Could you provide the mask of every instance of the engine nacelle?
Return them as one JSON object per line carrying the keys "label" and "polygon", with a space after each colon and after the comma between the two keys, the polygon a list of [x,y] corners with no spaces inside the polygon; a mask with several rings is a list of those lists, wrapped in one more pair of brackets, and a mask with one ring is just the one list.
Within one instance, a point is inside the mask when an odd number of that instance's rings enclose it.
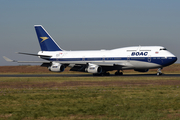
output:
{"label": "engine nacelle", "polygon": [[150,70],[148,69],[134,69],[134,71],[143,72],[148,72]]}
{"label": "engine nacelle", "polygon": [[85,70],[90,73],[96,73],[100,74],[102,71],[102,67],[98,66],[99,65],[91,64],[89,63],[88,69],[87,67]]}
{"label": "engine nacelle", "polygon": [[56,72],[63,72],[65,68],[66,67],[62,64],[58,63],[53,63],[52,65],[48,67],[49,71]]}

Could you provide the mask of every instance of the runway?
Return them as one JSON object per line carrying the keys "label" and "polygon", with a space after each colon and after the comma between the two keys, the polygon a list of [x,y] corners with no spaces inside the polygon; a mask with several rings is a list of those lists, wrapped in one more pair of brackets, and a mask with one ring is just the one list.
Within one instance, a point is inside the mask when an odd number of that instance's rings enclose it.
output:
{"label": "runway", "polygon": [[155,74],[125,74],[122,76],[116,76],[112,74],[109,76],[94,76],[91,74],[0,74],[0,77],[180,77],[180,74],[164,74],[160,76],[158,76]]}

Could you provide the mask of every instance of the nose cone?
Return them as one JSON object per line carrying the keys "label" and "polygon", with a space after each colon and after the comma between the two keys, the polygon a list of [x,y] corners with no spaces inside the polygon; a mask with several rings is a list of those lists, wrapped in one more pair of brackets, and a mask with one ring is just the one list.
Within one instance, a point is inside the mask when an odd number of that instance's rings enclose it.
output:
{"label": "nose cone", "polygon": [[175,55],[174,57],[170,57],[166,60],[162,62],[164,62],[164,66],[168,66],[176,62],[177,61],[177,57]]}
{"label": "nose cone", "polygon": [[175,55],[171,54],[173,55],[172,58],[172,62],[171,60],[172,63],[171,64],[175,63],[177,61],[177,57]]}
{"label": "nose cone", "polygon": [[177,61],[177,57],[175,56],[173,59],[172,64],[176,62]]}

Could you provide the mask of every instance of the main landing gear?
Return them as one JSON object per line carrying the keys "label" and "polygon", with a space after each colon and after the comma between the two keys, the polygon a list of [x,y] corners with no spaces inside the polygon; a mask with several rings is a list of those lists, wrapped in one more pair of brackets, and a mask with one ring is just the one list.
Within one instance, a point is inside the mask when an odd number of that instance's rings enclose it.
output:
{"label": "main landing gear", "polygon": [[115,75],[119,76],[117,75],[123,75],[123,72],[120,72],[120,70],[117,70],[117,72],[115,72]]}
{"label": "main landing gear", "polygon": [[157,72],[157,76],[159,76],[163,74],[161,70],[162,70],[162,68],[158,68]]}

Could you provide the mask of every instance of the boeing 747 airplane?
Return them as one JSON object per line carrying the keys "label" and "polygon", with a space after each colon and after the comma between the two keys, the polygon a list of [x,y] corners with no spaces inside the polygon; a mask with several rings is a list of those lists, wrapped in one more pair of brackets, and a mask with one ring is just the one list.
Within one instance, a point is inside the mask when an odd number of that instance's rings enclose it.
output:
{"label": "boeing 747 airplane", "polygon": [[157,76],[158,75],[162,75],[161,69],[176,62],[177,61],[177,57],[168,51],[165,47],[159,46],[137,46],[120,48],[109,50],[100,50],[78,51],[68,51],[64,50],[61,48],[59,46],[48,33],[41,25],[35,25],[35,28],[41,49],[37,54],[25,53],[19,52],[19,54],[21,54],[37,56],[42,59],[47,60],[45,61],[20,61],[12,60],[4,56],[4,58],[6,61],[22,63],[42,63],[42,65],[40,66],[47,67],[50,71],[57,72],[63,72],[66,67],[71,67],[70,71],[77,71],[84,72],[93,73],[93,75],[109,75],[109,71],[117,70],[117,72],[115,72],[115,75],[123,75],[123,70],[132,69],[136,71],[142,72],[146,72],[150,69],[158,68]]}

